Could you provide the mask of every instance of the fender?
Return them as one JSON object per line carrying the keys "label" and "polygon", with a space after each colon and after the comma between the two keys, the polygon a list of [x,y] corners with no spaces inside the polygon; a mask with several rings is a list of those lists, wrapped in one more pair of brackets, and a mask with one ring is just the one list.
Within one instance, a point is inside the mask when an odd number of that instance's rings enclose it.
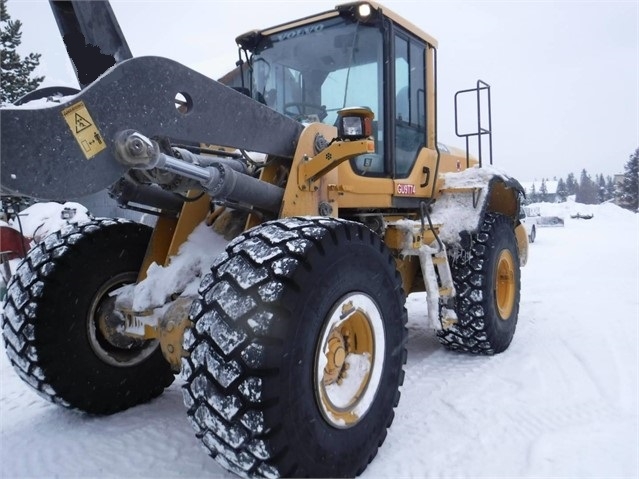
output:
{"label": "fender", "polygon": [[447,173],[443,175],[443,186],[440,190],[440,194],[433,206],[431,217],[434,224],[442,225],[439,234],[442,241],[453,246],[458,245],[463,241],[462,237],[476,232],[485,214],[489,212],[502,214],[512,219],[514,229],[519,223],[518,214],[521,200],[524,194],[524,189],[518,181],[491,167],[472,168],[456,173]]}

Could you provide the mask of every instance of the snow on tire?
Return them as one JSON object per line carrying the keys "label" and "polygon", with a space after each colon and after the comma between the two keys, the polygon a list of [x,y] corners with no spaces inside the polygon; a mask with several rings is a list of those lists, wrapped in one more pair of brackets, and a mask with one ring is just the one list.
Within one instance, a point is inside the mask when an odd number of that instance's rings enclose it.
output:
{"label": "snow on tire", "polygon": [[194,326],[185,333],[184,346],[189,356],[183,360],[184,396],[188,417],[207,450],[223,467],[242,476],[273,477],[352,477],[362,472],[375,455],[385,437],[399,399],[406,356],[406,319],[405,299],[395,261],[378,236],[362,224],[331,218],[290,218],[269,222],[248,231],[232,241],[202,281],[199,298],[190,309]]}
{"label": "snow on tire", "polygon": [[478,232],[472,236],[472,245],[470,250],[455,255],[451,262],[452,275],[457,295],[455,299],[455,310],[458,321],[437,333],[441,343],[452,350],[489,355],[503,352],[511,343],[515,330],[518,317],[520,293],[520,268],[517,244],[511,220],[504,215],[487,212]]}
{"label": "snow on tire", "polygon": [[30,251],[10,281],[2,319],[2,332],[8,357],[18,375],[38,393],[51,402],[97,414],[110,414],[149,400],[157,396],[172,383],[174,377],[156,342],[121,338],[119,347],[108,342],[97,323],[114,300],[108,296],[109,292],[127,283],[135,282],[150,238],[151,228],[125,220],[98,219],[79,225],[70,225],[47,237]]}

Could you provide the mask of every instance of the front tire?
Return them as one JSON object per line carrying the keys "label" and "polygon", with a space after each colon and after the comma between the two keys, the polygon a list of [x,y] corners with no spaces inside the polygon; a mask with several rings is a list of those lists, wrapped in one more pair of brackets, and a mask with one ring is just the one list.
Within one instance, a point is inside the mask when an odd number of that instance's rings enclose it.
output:
{"label": "front tire", "polygon": [[518,317],[520,293],[520,266],[516,238],[511,220],[502,214],[486,213],[478,232],[471,236],[472,245],[469,251],[457,252],[451,262],[451,270],[457,295],[455,299],[455,312],[457,316],[457,322],[438,332],[438,338],[442,344],[451,350],[490,355],[500,353],[507,349],[511,342],[515,331]]}
{"label": "front tire", "polygon": [[363,471],[376,453],[392,421],[403,378],[407,319],[401,282],[392,256],[376,234],[361,224],[330,218],[289,218],[263,224],[233,240],[202,282],[199,300],[195,302],[190,313],[195,326],[186,332],[184,345],[190,356],[183,361],[184,397],[190,421],[209,452],[224,467],[243,476],[324,477],[354,477]]}
{"label": "front tire", "polygon": [[112,311],[114,300],[109,293],[123,285],[135,282],[152,232],[149,227],[128,221],[100,219],[80,225],[70,225],[51,235],[29,252],[10,282],[2,322],[2,330],[8,357],[19,376],[47,400],[64,406],[98,414],[110,414],[147,401],[161,394],[175,379],[162,355],[157,341],[135,340],[122,336],[116,346],[103,335],[101,324]]}

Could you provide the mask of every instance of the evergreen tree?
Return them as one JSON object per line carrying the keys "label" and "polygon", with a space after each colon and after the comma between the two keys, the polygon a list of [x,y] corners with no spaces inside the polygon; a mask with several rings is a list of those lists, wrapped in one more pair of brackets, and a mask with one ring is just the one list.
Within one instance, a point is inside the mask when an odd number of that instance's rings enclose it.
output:
{"label": "evergreen tree", "polygon": [[608,175],[606,179],[606,201],[611,200],[615,198],[615,185],[614,180],[612,176]]}
{"label": "evergreen tree", "polygon": [[606,195],[606,182],[604,177],[603,174],[599,174],[597,177],[596,183],[598,196],[597,196],[599,204],[603,203],[607,200]]}
{"label": "evergreen tree", "polygon": [[566,183],[567,196],[574,195],[576,195],[578,187],[578,184],[573,173],[571,173],[567,176]]}
{"label": "evergreen tree", "polygon": [[539,201],[538,195],[536,189],[535,183],[533,183],[531,189],[529,196],[529,202],[527,203],[534,203]]}
{"label": "evergreen tree", "polygon": [[547,201],[548,197],[548,192],[546,182],[546,180],[542,178],[542,180],[539,192],[540,194],[540,201],[544,202]]}
{"label": "evergreen tree", "polygon": [[561,202],[565,202],[568,195],[566,184],[562,178],[560,178],[557,185],[557,197],[560,203]]}
{"label": "evergreen tree", "polygon": [[575,202],[586,204],[597,204],[598,200],[598,187],[584,168],[582,171],[580,180],[576,195]]}
{"label": "evergreen tree", "polygon": [[618,188],[618,196],[617,196],[619,205],[629,210],[639,212],[639,149],[638,147],[630,157],[624,168],[625,168],[623,180]]}
{"label": "evergreen tree", "polygon": [[32,77],[33,72],[39,64],[41,54],[30,53],[23,59],[17,52],[17,48],[21,43],[21,31],[22,23],[18,20],[13,21],[7,11],[7,0],[0,0],[0,40],[1,44],[0,57],[0,104],[12,103],[27,93],[37,88],[45,77]]}

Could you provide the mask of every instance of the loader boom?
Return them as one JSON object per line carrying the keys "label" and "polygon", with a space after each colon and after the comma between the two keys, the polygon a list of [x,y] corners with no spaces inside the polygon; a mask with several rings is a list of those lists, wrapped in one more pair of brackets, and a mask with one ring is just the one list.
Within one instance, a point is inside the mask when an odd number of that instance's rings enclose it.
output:
{"label": "loader boom", "polygon": [[[225,145],[285,157],[292,157],[299,135],[303,128],[301,124],[234,90],[171,60],[159,57],[137,57],[117,64],[99,80],[86,87],[78,94],[50,107],[29,108],[29,103],[19,108],[2,108],[0,118],[2,185],[3,192],[51,200],[76,198],[100,191],[112,184],[128,169],[114,158],[114,144],[117,133],[126,129],[134,129],[150,137],[165,137],[177,142]],[[189,99],[186,110],[176,107],[176,97],[178,93]]]}

